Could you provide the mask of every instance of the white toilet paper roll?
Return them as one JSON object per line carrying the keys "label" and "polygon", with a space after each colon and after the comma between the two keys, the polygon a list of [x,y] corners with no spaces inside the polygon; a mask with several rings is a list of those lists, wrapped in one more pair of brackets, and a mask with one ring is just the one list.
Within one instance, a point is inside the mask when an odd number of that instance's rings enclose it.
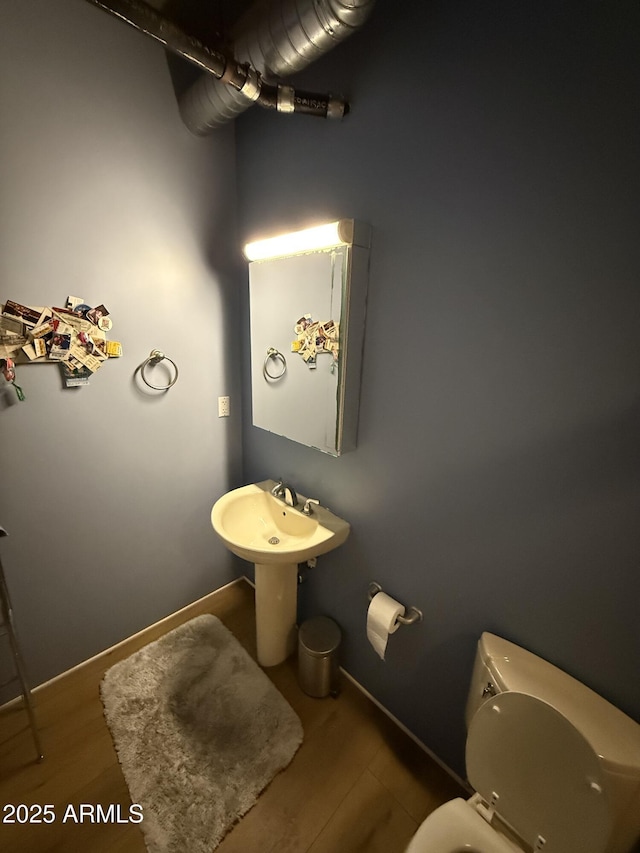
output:
{"label": "white toilet paper roll", "polygon": [[367,615],[367,637],[372,646],[381,659],[384,660],[388,637],[397,630],[400,624],[396,617],[405,615],[405,608],[400,603],[383,592],[378,592],[370,602]]}

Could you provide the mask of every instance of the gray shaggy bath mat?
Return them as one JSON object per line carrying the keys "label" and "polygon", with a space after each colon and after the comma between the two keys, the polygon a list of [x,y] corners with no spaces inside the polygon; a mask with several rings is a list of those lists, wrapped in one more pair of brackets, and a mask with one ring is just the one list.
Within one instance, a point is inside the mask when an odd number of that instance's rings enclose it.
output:
{"label": "gray shaggy bath mat", "polygon": [[262,671],[216,616],[202,614],[110,668],[99,686],[105,715],[132,800],[143,808],[141,827],[149,853],[211,853],[233,824],[253,806],[259,795],[279,771],[289,764],[303,739],[302,727],[298,716]]}

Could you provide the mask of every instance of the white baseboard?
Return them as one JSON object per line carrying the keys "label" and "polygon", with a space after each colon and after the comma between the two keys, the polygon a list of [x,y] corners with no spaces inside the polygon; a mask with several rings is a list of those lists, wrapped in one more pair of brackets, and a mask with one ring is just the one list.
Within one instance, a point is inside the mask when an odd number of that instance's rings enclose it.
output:
{"label": "white baseboard", "polygon": [[462,779],[430,749],[409,729],[399,720],[378,700],[351,675],[342,667],[340,667],[340,672],[361,692],[374,704],[402,731],[424,752],[437,764],[456,782],[471,794],[473,792],[466,781]]}
{"label": "white baseboard", "polygon": [[[111,655],[116,650],[126,644],[163,624],[175,620],[176,616],[198,606],[201,602],[246,579],[243,577],[239,577],[173,613],[108,648],[85,660],[31,689],[31,694],[36,694],[40,691],[54,684],[70,674],[90,665],[100,659]],[[0,710],[7,709],[18,703],[22,703],[22,695],[20,694],[0,706]]]}
{"label": "white baseboard", "polygon": [[[54,684],[70,674],[83,668],[100,659],[110,655],[121,646],[168,621],[174,621],[178,615],[193,608],[206,599],[240,582],[247,582],[251,587],[256,588],[254,584],[248,577],[243,575],[186,606],[120,642],[46,681],[31,690],[34,694]],[[377,699],[346,670],[340,666],[341,673],[364,695],[375,705],[402,731],[455,781],[471,794],[468,783],[463,780],[450,768],[409,729],[399,720]],[[0,706],[0,710],[8,709],[18,703],[22,702],[22,696],[20,695]]]}

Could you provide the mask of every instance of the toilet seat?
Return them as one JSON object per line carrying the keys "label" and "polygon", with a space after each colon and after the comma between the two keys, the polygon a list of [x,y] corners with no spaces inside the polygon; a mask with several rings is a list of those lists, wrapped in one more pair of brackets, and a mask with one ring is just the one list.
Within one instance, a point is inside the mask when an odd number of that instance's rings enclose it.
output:
{"label": "toilet seat", "polygon": [[547,702],[525,693],[506,691],[488,700],[479,708],[470,724],[466,752],[467,775],[471,784],[489,806],[532,848],[547,853],[603,853],[611,828],[611,818],[601,762],[589,742],[563,715]]}
{"label": "toilet seat", "polygon": [[522,848],[517,847],[500,834],[482,818],[472,805],[460,797],[446,803],[434,811],[420,826],[407,848],[406,853],[522,853]]}
{"label": "toilet seat", "polygon": [[[468,801],[452,800],[434,811],[419,828],[405,853],[521,853],[525,848],[550,853],[603,853],[612,825],[600,759],[584,736],[552,705],[528,694],[508,690],[490,699],[476,711],[469,727],[466,752],[466,764],[469,781],[477,793]],[[523,843],[518,846],[496,828],[496,817],[499,824],[506,824]]]}

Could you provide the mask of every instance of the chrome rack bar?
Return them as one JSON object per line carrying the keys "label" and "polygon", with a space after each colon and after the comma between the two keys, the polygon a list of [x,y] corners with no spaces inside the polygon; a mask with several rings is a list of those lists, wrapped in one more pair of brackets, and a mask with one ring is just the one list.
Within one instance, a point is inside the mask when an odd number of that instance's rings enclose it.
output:
{"label": "chrome rack bar", "polygon": [[[16,680],[20,681],[22,696],[29,721],[37,754],[38,761],[43,760],[43,750],[34,710],[33,702],[20,649],[14,627],[12,606],[6,582],[1,559],[0,560],[0,613],[3,632],[8,638],[13,655],[16,674],[15,678],[10,679],[6,684]],[[0,538],[8,535],[5,529],[0,526]]]}

